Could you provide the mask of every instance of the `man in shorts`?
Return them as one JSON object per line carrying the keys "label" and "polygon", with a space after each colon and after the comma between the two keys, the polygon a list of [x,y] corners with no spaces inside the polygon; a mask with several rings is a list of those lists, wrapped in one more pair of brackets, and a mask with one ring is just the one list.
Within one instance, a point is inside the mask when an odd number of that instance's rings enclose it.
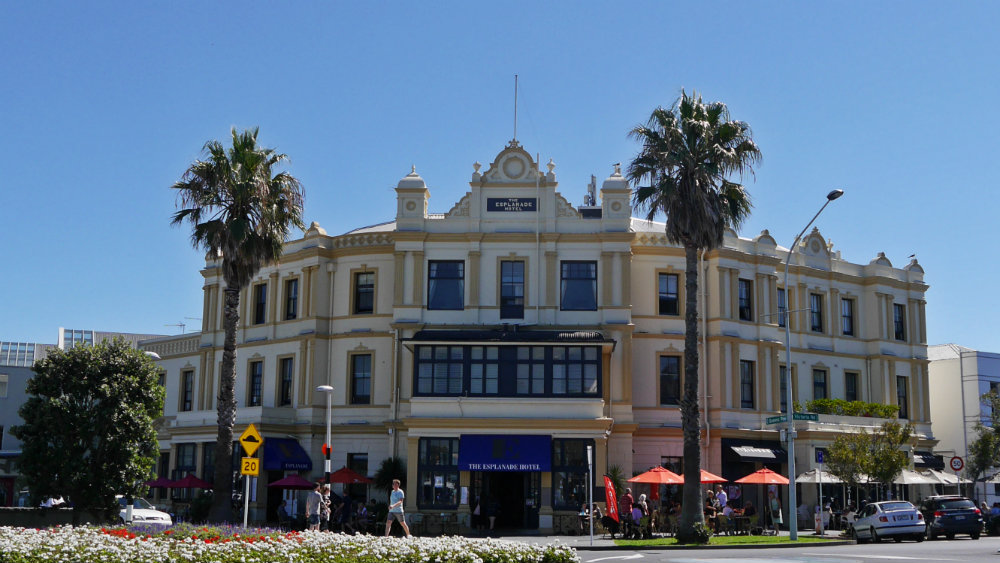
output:
{"label": "man in shorts", "polygon": [[392,490],[389,497],[389,507],[386,524],[385,536],[389,536],[392,524],[394,519],[400,523],[407,537],[411,535],[404,516],[403,505],[405,497],[404,491],[400,487],[400,482],[397,478],[392,481]]}
{"label": "man in shorts", "polygon": [[314,530],[318,531],[320,526],[321,508],[324,504],[324,499],[321,490],[321,484],[317,482],[312,492],[308,494],[305,505],[305,510],[308,527],[309,530]]}

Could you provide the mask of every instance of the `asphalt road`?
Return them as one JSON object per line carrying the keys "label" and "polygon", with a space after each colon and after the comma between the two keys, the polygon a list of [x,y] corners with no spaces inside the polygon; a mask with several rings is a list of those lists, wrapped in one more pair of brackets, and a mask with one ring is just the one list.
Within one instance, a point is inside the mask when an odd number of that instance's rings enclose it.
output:
{"label": "asphalt road", "polygon": [[686,550],[579,551],[582,563],[651,563],[660,562],[683,563],[705,563],[719,561],[736,561],[748,563],[766,562],[771,563],[917,563],[957,562],[972,563],[986,562],[1000,563],[1000,537],[984,537],[979,540],[964,538],[937,541],[867,544],[820,547],[805,546],[789,548],[765,548]]}

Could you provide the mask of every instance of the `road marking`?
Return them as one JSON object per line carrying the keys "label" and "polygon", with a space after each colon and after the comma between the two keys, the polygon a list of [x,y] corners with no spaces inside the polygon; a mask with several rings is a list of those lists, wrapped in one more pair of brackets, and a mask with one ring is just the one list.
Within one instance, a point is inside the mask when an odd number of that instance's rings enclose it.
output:
{"label": "road marking", "polygon": [[[861,554],[853,553],[850,555],[839,556],[826,554],[804,552],[803,555],[822,555],[828,557],[842,557],[846,559],[878,559],[893,560],[916,561],[928,561],[927,557],[898,556],[890,555]],[[935,561],[963,561],[960,559],[949,559],[937,557],[934,557],[929,559]]]}
{"label": "road marking", "polygon": [[600,561],[613,560],[628,560],[641,558],[644,556],[638,553],[633,555],[627,556],[611,556],[588,560],[586,563],[595,563]]}

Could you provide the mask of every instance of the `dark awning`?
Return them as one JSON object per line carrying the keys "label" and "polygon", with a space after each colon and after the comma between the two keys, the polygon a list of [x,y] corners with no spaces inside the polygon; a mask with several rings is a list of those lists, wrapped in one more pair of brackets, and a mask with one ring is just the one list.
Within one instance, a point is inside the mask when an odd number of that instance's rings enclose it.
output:
{"label": "dark awning", "polygon": [[773,463],[787,463],[787,453],[778,442],[728,439],[723,439],[722,443],[724,460],[746,462]]}
{"label": "dark awning", "polygon": [[462,434],[460,438],[458,465],[459,471],[503,471],[510,472],[533,471],[550,471],[552,455],[551,435],[470,435]]}
{"label": "dark awning", "polygon": [[930,452],[922,452],[914,451],[914,466],[917,468],[943,470],[945,466],[943,460],[942,456],[935,455]]}
{"label": "dark awning", "polygon": [[263,469],[271,471],[283,470],[311,470],[313,465],[308,453],[302,448],[296,440],[287,438],[265,438],[263,448]]}
{"label": "dark awning", "polygon": [[547,343],[570,344],[599,344],[614,345],[615,341],[606,338],[602,332],[585,330],[573,331],[553,331],[527,330],[519,329],[516,325],[508,328],[493,330],[419,330],[413,337],[404,340],[412,342],[440,343],[444,342],[465,343],[475,342],[496,343]]}

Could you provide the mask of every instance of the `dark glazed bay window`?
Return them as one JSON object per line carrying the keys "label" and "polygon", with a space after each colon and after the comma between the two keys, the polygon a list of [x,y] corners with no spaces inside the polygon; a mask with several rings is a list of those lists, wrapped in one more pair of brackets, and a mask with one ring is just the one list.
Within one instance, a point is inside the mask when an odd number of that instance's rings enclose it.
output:
{"label": "dark glazed bay window", "polygon": [[181,373],[181,411],[191,411],[193,408],[193,394],[194,372],[193,370],[186,370]]}
{"label": "dark glazed bay window", "polygon": [[843,298],[841,302],[842,330],[842,334],[848,336],[854,336],[854,300]]}
{"label": "dark glazed bay window", "polygon": [[417,395],[458,395],[462,393],[463,387],[463,380],[465,348],[461,346],[419,346],[416,354],[417,366],[416,372],[417,378]]}
{"label": "dark glazed bay window", "polygon": [[417,503],[420,508],[457,508],[459,501],[459,479],[458,462],[459,438],[421,438],[419,442],[418,465],[418,480]]}
{"label": "dark glazed bay window", "polygon": [[517,370],[516,391],[517,395],[545,395],[545,371],[546,365],[545,348],[540,346],[535,347],[517,346]]}
{"label": "dark glazed bay window", "polygon": [[778,326],[785,327],[787,320],[787,295],[785,289],[778,287],[777,293]]}
{"label": "dark glazed bay window", "polygon": [[660,356],[660,405],[678,405],[681,390],[680,361],[680,357],[676,356]]}
{"label": "dark glazed bay window", "polygon": [[294,365],[293,358],[282,358],[280,361],[280,378],[279,401],[279,406],[286,406],[291,405],[292,401],[293,383],[293,367]]}
{"label": "dark glazed bay window", "polygon": [[253,291],[253,324],[264,324],[266,321],[267,284],[259,284],[254,286]]}
{"label": "dark glazed bay window", "polygon": [[500,312],[500,317],[506,319],[524,319],[524,290],[525,278],[523,261],[501,261]]}
{"label": "dark glazed bay window", "polygon": [[428,273],[428,309],[439,310],[464,310],[464,261],[430,261]]}
{"label": "dark glazed bay window", "polygon": [[906,341],[906,331],[905,327],[906,321],[906,313],[905,306],[901,304],[893,304],[894,328],[894,336],[897,341]]}
{"label": "dark glazed bay window", "polygon": [[659,315],[664,315],[677,316],[679,313],[679,299],[678,278],[678,274],[664,274],[662,273],[658,275],[658,311]]}
{"label": "dark glazed bay window", "polygon": [[470,351],[470,372],[469,395],[496,395],[499,391],[499,348],[495,346],[471,346]]}
{"label": "dark glazed bay window", "polygon": [[354,281],[354,307],[353,314],[370,314],[374,313],[374,304],[375,276],[374,272],[361,272],[355,274]]}
{"label": "dark glazed bay window", "polygon": [[753,321],[753,300],[752,296],[753,290],[753,285],[752,280],[738,279],[738,294],[739,316],[739,320],[746,321]]}
{"label": "dark glazed bay window", "polygon": [[262,402],[262,390],[263,362],[259,361],[249,363],[248,397],[247,406],[252,407],[257,406],[261,406]]}
{"label": "dark glazed bay window", "polygon": [[903,419],[909,419],[908,406],[908,378],[904,376],[896,376],[896,386],[897,404],[899,407],[898,418]]}
{"label": "dark glazed bay window", "polygon": [[552,439],[552,508],[558,510],[572,510],[577,511],[586,504],[587,496],[587,488],[586,475],[588,470],[587,445],[594,446],[594,441],[585,439]]}
{"label": "dark glazed bay window", "polygon": [[598,395],[598,349],[594,347],[552,347],[552,395]]}
{"label": "dark glazed bay window", "polygon": [[372,356],[369,354],[356,354],[351,357],[351,404],[369,404],[371,399]]}
{"label": "dark glazed bay window", "polygon": [[561,310],[568,311],[592,311],[597,310],[597,263],[592,261],[563,261],[561,265]]}
{"label": "dark glazed bay window", "polygon": [[825,370],[813,369],[813,399],[824,399],[828,397],[827,388],[827,373]]}
{"label": "dark glazed bay window", "polygon": [[740,378],[741,400],[741,408],[750,409],[755,408],[754,388],[755,384],[755,366],[753,361],[740,360]]}
{"label": "dark glazed bay window", "polygon": [[850,372],[844,371],[845,383],[845,400],[850,401],[858,401],[858,386],[859,374],[856,372]]}
{"label": "dark glazed bay window", "polygon": [[298,314],[298,279],[293,279],[285,281],[285,320],[293,320],[297,318]]}
{"label": "dark glazed bay window", "polygon": [[812,332],[823,332],[823,306],[822,302],[823,296],[818,294],[810,294],[811,327]]}

